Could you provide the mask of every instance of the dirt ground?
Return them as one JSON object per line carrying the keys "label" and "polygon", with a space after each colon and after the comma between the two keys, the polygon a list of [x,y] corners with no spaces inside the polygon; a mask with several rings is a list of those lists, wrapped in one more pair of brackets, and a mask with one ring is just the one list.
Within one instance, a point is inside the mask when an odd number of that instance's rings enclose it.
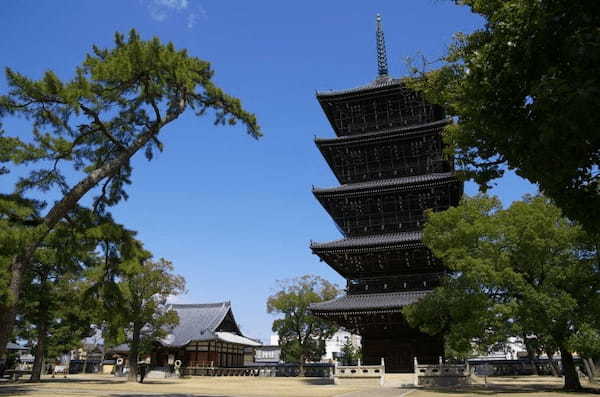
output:
{"label": "dirt ground", "polygon": [[561,390],[563,386],[563,378],[552,377],[548,376],[518,376],[514,377],[488,377],[486,385],[483,378],[477,378],[474,384],[460,388],[432,389],[419,389],[409,394],[411,397],[483,397],[493,395],[500,395],[503,397],[551,397],[600,396],[600,389],[599,385],[591,385],[585,380],[581,378],[581,383],[585,390],[580,393],[565,392]]}
{"label": "dirt ground", "polygon": [[147,397],[156,396],[179,397],[204,396],[237,397],[365,397],[461,397],[465,396],[482,397],[497,395],[504,397],[549,397],[600,396],[600,387],[582,382],[587,389],[582,393],[566,393],[561,391],[562,378],[528,376],[488,378],[487,385],[483,384],[483,379],[478,379],[476,384],[460,388],[420,389],[405,389],[398,387],[385,387],[381,388],[363,384],[332,385],[326,379],[304,378],[232,377],[196,377],[184,379],[149,379],[144,384],[130,383],[124,379],[106,375],[71,375],[66,379],[45,377],[41,383],[34,384],[25,382],[14,384],[0,384],[0,396],[73,397]]}
{"label": "dirt ground", "polygon": [[128,382],[124,379],[108,375],[69,375],[67,379],[45,377],[41,383],[0,384],[0,396],[14,395],[19,396],[53,397],[64,396],[74,397],[141,396],[145,395],[150,396],[159,395],[176,397],[193,396],[245,396],[252,397],[256,396],[273,397],[327,397],[334,396],[368,388],[367,386],[358,387],[354,386],[332,385],[327,379],[311,378],[255,377],[194,377],[183,379],[147,379],[143,384]]}

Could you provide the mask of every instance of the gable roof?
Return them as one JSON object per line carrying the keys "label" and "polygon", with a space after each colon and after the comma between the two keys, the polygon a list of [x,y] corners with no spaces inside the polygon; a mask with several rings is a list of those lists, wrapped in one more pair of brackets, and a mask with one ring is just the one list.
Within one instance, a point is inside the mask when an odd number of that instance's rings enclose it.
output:
{"label": "gable roof", "polygon": [[159,342],[164,346],[175,347],[183,346],[193,341],[219,340],[226,342],[250,346],[256,346],[261,344],[253,340],[242,335],[233,315],[230,301],[222,302],[202,304],[175,304],[171,305],[171,309],[176,311],[179,317],[180,321],[178,325],[174,327],[166,337]]}
{"label": "gable roof", "polygon": [[[248,346],[257,346],[261,344],[254,340],[243,336],[236,322],[231,309],[231,301],[221,302],[201,304],[171,304],[169,308],[177,312],[179,319],[179,324],[169,330],[166,337],[158,341],[162,346],[175,348],[184,346],[193,341],[203,341],[216,340]],[[116,352],[129,352],[129,345],[126,343],[111,348]]]}
{"label": "gable roof", "polygon": [[179,317],[179,324],[172,329],[168,336],[161,341],[161,344],[171,346],[183,346],[193,340],[207,340],[214,339],[216,330],[231,310],[231,302],[222,302],[202,304],[175,304],[171,305],[171,309],[176,311]]}
{"label": "gable roof", "polygon": [[405,291],[388,293],[358,294],[348,295],[335,299],[311,304],[308,309],[315,314],[324,313],[338,314],[384,312],[398,312],[403,307],[416,302],[431,292],[431,290],[422,290],[420,291]]}
{"label": "gable roof", "polygon": [[29,347],[23,346],[12,342],[8,342],[6,346],[6,349],[9,350],[20,350],[24,351],[29,350]]}

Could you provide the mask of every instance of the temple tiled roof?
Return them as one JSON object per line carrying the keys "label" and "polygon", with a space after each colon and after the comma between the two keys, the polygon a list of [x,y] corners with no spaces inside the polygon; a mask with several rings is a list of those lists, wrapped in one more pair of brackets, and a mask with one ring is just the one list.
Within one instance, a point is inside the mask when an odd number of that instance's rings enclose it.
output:
{"label": "temple tiled roof", "polygon": [[381,77],[368,84],[349,89],[339,90],[321,91],[317,91],[317,98],[328,97],[347,94],[387,87],[390,86],[399,85],[403,82],[401,79],[386,77]]}
{"label": "temple tiled roof", "polygon": [[172,309],[176,311],[180,319],[179,323],[162,342],[163,345],[174,346],[182,346],[193,340],[208,340],[216,338],[214,333],[232,307],[230,302],[217,302],[219,303],[195,304],[173,304]]}
{"label": "temple tiled roof", "polygon": [[347,295],[333,300],[311,304],[308,308],[313,312],[343,312],[347,314],[355,312],[380,311],[397,311],[401,308],[416,302],[432,291],[426,290],[424,291],[409,291],[385,293],[363,294]]}
{"label": "temple tiled roof", "polygon": [[9,342],[8,342],[6,346],[6,349],[9,350],[27,350],[31,349],[29,347],[20,345],[15,343]]}
{"label": "temple tiled roof", "polygon": [[391,129],[367,133],[352,135],[347,135],[330,138],[315,138],[316,144],[320,146],[328,146],[344,144],[353,142],[362,143],[371,140],[375,140],[389,137],[390,136],[406,136],[414,134],[421,134],[425,131],[430,130],[435,130],[451,123],[452,119],[443,119],[434,122],[405,127],[393,128]]}
{"label": "temple tiled roof", "polygon": [[436,173],[403,177],[388,179],[362,182],[347,184],[331,188],[313,188],[313,193],[316,195],[320,195],[367,190],[376,190],[394,187],[402,188],[403,186],[429,183],[451,178],[454,176],[454,172],[447,172],[445,173]]}
{"label": "temple tiled roof", "polygon": [[255,340],[229,332],[216,332],[217,339],[225,342],[243,345],[250,346],[261,346],[261,343]]}
{"label": "temple tiled roof", "polygon": [[421,232],[416,231],[414,232],[395,233],[380,235],[374,235],[355,237],[351,237],[324,243],[311,243],[310,247],[313,251],[338,249],[359,248],[389,246],[399,246],[411,243],[422,245],[421,238],[423,237]]}
{"label": "temple tiled roof", "polygon": [[[222,302],[202,304],[174,304],[170,307],[177,312],[179,319],[179,324],[169,331],[166,337],[158,341],[161,344],[166,347],[182,347],[193,341],[200,341],[217,340],[249,346],[261,345],[257,341],[243,336],[235,324],[235,332],[222,332],[219,328],[225,318],[231,310],[231,304],[228,300],[227,302]],[[113,351],[120,352],[129,352],[129,345],[125,343],[112,348]]]}

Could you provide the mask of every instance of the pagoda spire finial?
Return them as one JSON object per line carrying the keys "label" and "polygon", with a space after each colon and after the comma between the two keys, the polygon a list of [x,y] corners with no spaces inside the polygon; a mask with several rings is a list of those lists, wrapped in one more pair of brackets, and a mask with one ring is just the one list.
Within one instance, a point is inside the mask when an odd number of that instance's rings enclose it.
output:
{"label": "pagoda spire finial", "polygon": [[384,35],[381,20],[381,15],[377,13],[376,20],[376,35],[377,53],[378,73],[378,77],[388,77],[388,66]]}

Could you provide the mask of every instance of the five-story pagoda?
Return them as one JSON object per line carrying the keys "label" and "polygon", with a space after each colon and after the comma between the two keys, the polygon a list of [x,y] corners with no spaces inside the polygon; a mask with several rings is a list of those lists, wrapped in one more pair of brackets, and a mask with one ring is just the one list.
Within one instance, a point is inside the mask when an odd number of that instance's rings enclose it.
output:
{"label": "five-story pagoda", "polygon": [[377,36],[378,78],[369,85],[348,90],[317,93],[317,98],[337,137],[328,139],[316,139],[316,144],[342,186],[313,190],[314,195],[333,218],[344,238],[327,243],[311,243],[311,250],[347,280],[347,295],[334,300],[312,305],[311,312],[362,336],[362,354],[364,364],[378,364],[383,356],[388,372],[413,371],[414,356],[422,363],[435,363],[443,353],[443,336],[430,336],[408,326],[402,315],[402,307],[417,301],[436,286],[445,271],[444,265],[423,245],[421,234],[425,210],[442,211],[457,204],[463,192],[462,183],[455,178],[453,162],[443,157],[442,129],[452,120],[447,119],[442,108],[424,100],[421,95],[407,87],[401,80],[389,77],[381,18],[377,15]]}

